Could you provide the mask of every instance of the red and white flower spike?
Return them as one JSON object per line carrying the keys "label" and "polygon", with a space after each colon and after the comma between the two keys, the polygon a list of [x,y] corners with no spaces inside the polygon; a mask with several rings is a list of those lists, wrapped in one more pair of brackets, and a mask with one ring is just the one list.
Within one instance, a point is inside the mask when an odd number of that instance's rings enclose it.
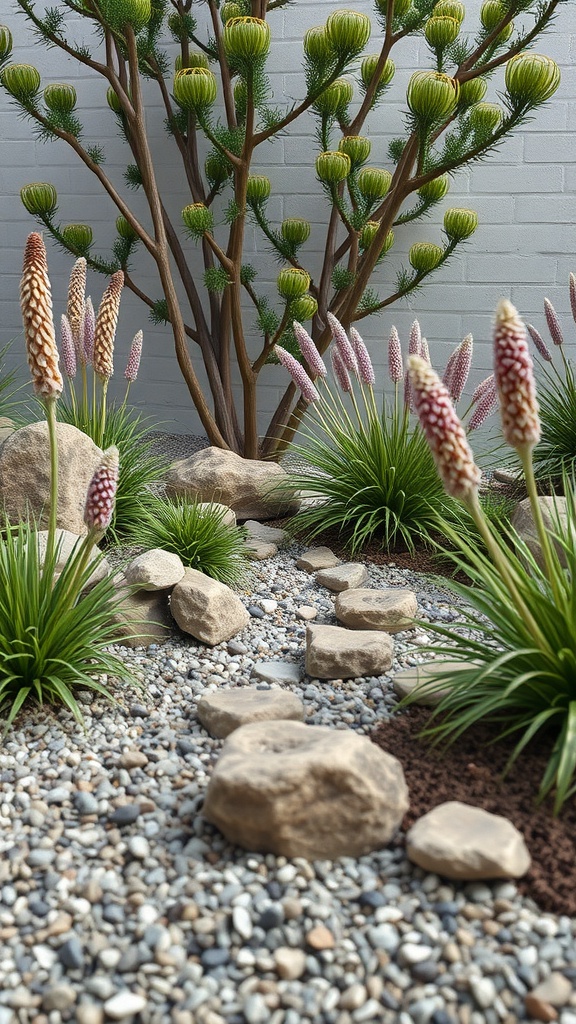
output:
{"label": "red and white flower spike", "polygon": [[453,366],[450,382],[448,389],[454,404],[456,405],[461,397],[471,369],[473,349],[473,339],[471,333],[465,337],[456,350],[457,354]]}
{"label": "red and white flower spike", "polygon": [[350,339],[357,361],[359,378],[362,384],[372,387],[375,383],[376,378],[372,362],[366,346],[357,330],[353,326],[350,329]]}
{"label": "red and white flower spike", "polygon": [[426,337],[422,337],[421,342],[421,351],[420,353],[422,358],[431,366],[431,361],[428,343]]}
{"label": "red and white flower spike", "polygon": [[415,407],[441,479],[448,494],[462,500],[475,499],[481,476],[480,470],[476,465],[464,429],[457,416],[446,388],[434,370],[418,355],[409,356],[409,372]]}
{"label": "red and white flower spike", "polygon": [[69,379],[73,379],[76,375],[77,369],[76,354],[76,350],[73,333],[70,323],[66,314],[61,315],[61,339],[60,352],[65,374]]}
{"label": "red and white flower spike", "polygon": [[422,340],[421,329],[418,320],[415,320],[412,325],[409,338],[409,355],[421,355],[421,344]]}
{"label": "red and white flower spike", "polygon": [[549,331],[553,341],[556,346],[562,346],[564,342],[563,333],[558,316],[551,302],[546,297],[544,300],[544,310]]}
{"label": "red and white flower spike", "polygon": [[494,370],[500,402],[502,425],[504,437],[508,444],[520,451],[532,448],[540,440],[540,421],[534,381],[533,364],[528,348],[524,326],[515,307],[507,299],[501,299],[496,309],[494,335]]}
{"label": "red and white flower spike", "polygon": [[468,423],[468,433],[480,427],[490,415],[497,411],[499,403],[496,385],[494,376],[487,378],[491,385],[480,398],[472,414]]}
{"label": "red and white flower spike", "polygon": [[400,339],[396,327],[392,325],[388,343],[388,361],[389,373],[391,380],[394,384],[400,383],[404,377],[404,371],[403,362]]}
{"label": "red and white flower spike", "polygon": [[327,377],[327,369],[314,342],[304,327],[299,322],[293,321],[293,330],[301,352],[314,376]]}
{"label": "red and white flower spike", "polygon": [[491,374],[478,384],[472,396],[471,403],[474,404],[480,401],[485,395],[487,393],[495,387],[495,379],[494,374]]}
{"label": "red and white flower spike", "polygon": [[318,401],[320,396],[312,381],[301,364],[288,352],[283,347],[276,345],[274,350],[280,362],[288,371],[294,382],[301,392],[302,396],[308,403]]}
{"label": "red and white flower spike", "polygon": [[81,336],[81,351],[84,355],[84,360],[87,365],[92,365],[94,348],[95,320],[95,314],[91,298],[88,297],[85,302]]}
{"label": "red and white flower spike", "polygon": [[344,393],[352,393],[352,384],[350,376],[338,349],[333,349],[331,352],[331,358],[334,374],[341,389]]}
{"label": "red and white flower spike", "polygon": [[103,531],[107,529],[110,524],[114,511],[119,469],[119,456],[118,449],[114,446],[110,446],[103,454],[102,460],[93,476],[89,485],[84,514],[84,521],[89,530]]}
{"label": "red and white flower spike", "polygon": [[574,320],[576,323],[576,276],[571,272],[569,279],[569,286],[570,302],[572,314]]}
{"label": "red and white flower spike", "polygon": [[342,325],[330,311],[327,315],[327,320],[345,368],[356,375],[358,374],[358,369],[356,357],[352,346]]}
{"label": "red and white flower spike", "polygon": [[526,328],[537,350],[543,359],[548,362],[552,362],[552,356],[547,346],[542,337],[535,327],[528,323],[527,322]]}
{"label": "red and white flower spike", "polygon": [[442,382],[450,393],[453,376],[454,367],[457,360],[460,347],[459,344],[452,352],[449,358],[442,376]]}
{"label": "red and white flower spike", "polygon": [[140,329],[134,337],[132,342],[128,359],[124,375],[125,379],[132,384],[137,378],[141,358],[143,342],[143,333]]}

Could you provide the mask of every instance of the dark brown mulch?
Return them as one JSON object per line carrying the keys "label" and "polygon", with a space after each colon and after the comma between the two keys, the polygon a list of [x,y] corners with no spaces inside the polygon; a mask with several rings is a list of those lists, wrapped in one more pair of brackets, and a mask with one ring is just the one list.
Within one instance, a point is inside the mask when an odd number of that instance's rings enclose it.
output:
{"label": "dark brown mulch", "polygon": [[529,751],[521,756],[503,781],[501,775],[512,748],[509,740],[490,745],[496,732],[489,725],[480,725],[467,732],[449,748],[432,748],[429,743],[418,738],[417,734],[430,720],[430,711],[411,707],[378,726],[371,736],[373,741],[401,761],[409,790],[410,806],[402,825],[407,830],[417,819],[440,803],[455,800],[481,807],[487,811],[507,817],[522,833],[532,858],[532,866],[527,876],[518,883],[519,890],[531,898],[544,910],[559,914],[576,915],[576,798],[569,800],[558,818],[552,816],[551,801],[536,807],[535,798],[550,750],[550,743],[544,739],[531,745]]}

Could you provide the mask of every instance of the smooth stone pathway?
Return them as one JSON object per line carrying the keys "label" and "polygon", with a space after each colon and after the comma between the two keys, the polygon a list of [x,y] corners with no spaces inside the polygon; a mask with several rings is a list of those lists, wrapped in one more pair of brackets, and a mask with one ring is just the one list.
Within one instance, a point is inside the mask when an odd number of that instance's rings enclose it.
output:
{"label": "smooth stone pathway", "polygon": [[281,719],[304,720],[304,707],[300,699],[294,694],[278,688],[274,688],[262,691],[250,688],[224,690],[206,694],[200,701],[197,709],[198,719],[211,735],[222,739],[240,727],[250,723]]}
{"label": "smooth stone pathway", "polygon": [[393,658],[393,642],[388,633],[375,631],[349,630],[338,626],[326,625],[312,625],[307,628],[306,639],[306,673],[312,677],[322,679],[346,679],[364,676],[376,676],[385,672],[390,668]]}
{"label": "smooth stone pathway", "polygon": [[315,577],[317,583],[332,591],[337,592],[345,591],[354,588],[362,587],[368,578],[368,571],[365,565],[361,563],[347,563],[333,568],[323,569],[316,572]]}
{"label": "smooth stone pathway", "polygon": [[358,588],[338,594],[335,604],[336,618],[344,625],[352,629],[372,629],[385,631],[393,634],[413,627],[413,620],[418,610],[418,602],[415,594],[410,590],[399,588],[377,590]]}

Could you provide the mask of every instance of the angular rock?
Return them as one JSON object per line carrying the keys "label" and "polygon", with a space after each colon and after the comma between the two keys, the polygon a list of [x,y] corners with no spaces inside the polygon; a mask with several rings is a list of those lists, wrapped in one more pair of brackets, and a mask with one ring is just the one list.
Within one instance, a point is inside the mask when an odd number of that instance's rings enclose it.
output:
{"label": "angular rock", "polygon": [[296,695],[278,688],[263,691],[250,688],[236,688],[208,693],[202,697],[198,705],[198,718],[201,723],[212,736],[223,738],[241,726],[255,722],[275,720],[290,720],[302,721],[304,717],[304,707],[301,701]]}
{"label": "angular rock", "polygon": [[223,525],[236,526],[237,522],[237,519],[235,511],[227,505],[219,502],[199,502],[198,507],[201,510],[216,510],[220,512],[222,516]]}
{"label": "angular rock", "polygon": [[215,447],[208,447],[186,459],[175,463],[165,476],[166,492],[169,497],[184,497],[205,502],[220,502],[233,509],[239,519],[266,519],[296,511],[298,506],[293,491],[287,490],[288,474],[276,463],[245,459],[230,451],[225,451]]}
{"label": "angular rock", "polygon": [[313,573],[319,570],[333,567],[340,564],[340,560],[327,546],[320,546],[307,549],[297,560],[296,564],[297,568]]}
{"label": "angular rock", "polygon": [[140,590],[149,591],[156,591],[170,589],[184,577],[185,568],[180,558],[177,554],[160,549],[151,549],[139,555],[131,561],[124,571],[126,582],[131,586],[137,586]]}
{"label": "angular rock", "polygon": [[397,832],[408,805],[408,792],[400,763],[355,732],[284,721],[258,723],[242,726],[227,737],[209,783],[203,810],[204,816],[221,830],[228,840],[254,852],[269,852],[290,857],[303,857],[313,860],[362,855],[386,845]]}
{"label": "angular rock", "polygon": [[449,801],[434,808],[418,820],[406,835],[406,848],[409,859],[424,869],[452,879],[469,880],[522,877],[529,870],[531,859],[522,835],[508,819],[458,801]]}
{"label": "angular rock", "polygon": [[247,555],[251,560],[260,561],[267,560],[277,555],[278,549],[275,544],[255,539],[247,540]]}
{"label": "angular rock", "polygon": [[338,620],[351,629],[380,630],[393,634],[411,628],[413,620],[417,612],[417,597],[412,591],[401,588],[393,588],[377,590],[360,588],[338,594],[335,604],[335,613]]}
{"label": "angular rock", "polygon": [[117,642],[128,647],[148,646],[153,643],[163,642],[171,635],[173,624],[169,609],[166,592],[156,592],[138,591],[132,594],[121,587],[122,601],[113,621],[117,624]]}
{"label": "angular rock", "polygon": [[316,582],[330,590],[336,592],[340,592],[360,587],[368,579],[368,570],[362,563],[346,563],[336,567],[318,571],[315,576]]}
{"label": "angular rock", "polygon": [[237,595],[227,586],[194,569],[187,569],[184,576],[171,593],[170,609],[175,620],[182,630],[203,642],[212,645],[228,640],[245,627],[250,619],[249,614]]}
{"label": "angular rock", "polygon": [[421,664],[403,669],[396,673],[393,679],[393,689],[400,698],[412,695],[418,690],[418,696],[415,702],[425,706],[435,706],[451,691],[448,683],[440,689],[434,688],[434,681],[439,673],[449,672],[454,674],[471,667],[469,663],[456,661],[444,661],[440,660]]}
{"label": "angular rock", "polygon": [[[544,568],[544,561],[542,551],[531,508],[530,500],[528,498],[518,503],[511,518],[512,525],[519,535],[523,539],[540,568]],[[542,495],[538,500],[546,533],[551,538],[553,533],[558,533],[562,536],[566,535],[568,528],[568,520],[566,508],[566,498],[561,496]],[[553,542],[563,567],[566,567],[566,556],[557,542]]]}
{"label": "angular rock", "polygon": [[274,545],[278,548],[287,544],[290,539],[290,535],[286,530],[276,527],[272,527],[254,520],[249,520],[243,523],[248,535],[248,544],[253,540]]}
{"label": "angular rock", "polygon": [[[0,507],[14,524],[24,520],[31,514],[43,527],[48,525],[50,489],[50,460],[47,422],[40,421],[15,430],[4,442],[0,450]],[[59,453],[57,526],[78,535],[84,535],[87,531],[83,516],[88,487],[94,473],[102,458],[102,452],[86,434],[69,424],[57,423],[57,436]]]}
{"label": "angular rock", "polygon": [[251,680],[267,682],[273,684],[287,685],[298,684],[301,680],[303,674],[299,666],[291,662],[275,661],[257,662],[253,667],[250,676]]}
{"label": "angular rock", "polygon": [[348,630],[336,625],[308,625],[306,633],[306,659],[305,666],[307,675],[320,679],[343,679],[379,675],[385,672],[390,668],[393,658],[393,641],[388,633],[377,631]]}

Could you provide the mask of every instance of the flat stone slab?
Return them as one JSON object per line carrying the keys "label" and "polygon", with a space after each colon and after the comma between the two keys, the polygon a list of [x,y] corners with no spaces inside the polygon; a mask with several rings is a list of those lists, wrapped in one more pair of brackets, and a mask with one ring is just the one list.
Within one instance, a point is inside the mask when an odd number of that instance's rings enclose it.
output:
{"label": "flat stone slab", "polygon": [[308,549],[296,560],[296,567],[303,570],[313,573],[319,570],[333,567],[340,564],[341,560],[326,546],[319,546]]}
{"label": "flat stone slab", "polygon": [[392,634],[411,628],[418,609],[416,595],[411,590],[400,588],[378,589],[358,588],[338,594],[335,604],[335,613],[338,620],[351,629],[381,630]]}
{"label": "flat stone slab", "polygon": [[449,801],[434,808],[418,820],[407,833],[406,840],[407,857],[423,869],[451,879],[470,880],[509,878],[521,878],[530,868],[531,859],[522,835],[509,820],[502,816],[492,814],[480,808],[457,801]]}
{"label": "flat stone slab", "polygon": [[124,571],[127,583],[146,591],[156,591],[169,589],[174,586],[182,579],[185,573],[185,567],[180,558],[177,554],[160,549],[151,549],[139,555],[131,561]]}
{"label": "flat stone slab", "polygon": [[261,541],[253,538],[247,540],[246,544],[247,548],[247,555],[251,560],[260,561],[266,560],[275,556],[279,552],[276,544],[265,541]]}
{"label": "flat stone slab", "polygon": [[267,661],[255,664],[252,669],[250,678],[256,681],[284,685],[298,684],[303,679],[303,672],[299,666],[291,662],[273,661]]}
{"label": "flat stone slab", "polygon": [[368,578],[368,570],[362,563],[346,563],[336,567],[320,570],[315,575],[316,582],[330,590],[336,592],[340,592],[360,587],[365,583]]}
{"label": "flat stone slab", "polygon": [[286,544],[290,539],[289,533],[284,529],[277,527],[272,527],[254,520],[247,520],[244,524],[244,528],[247,530],[249,541],[254,540],[275,545],[279,548]]}
{"label": "flat stone slab", "polygon": [[415,703],[427,706],[436,706],[450,691],[450,686],[446,685],[439,689],[435,687],[434,683],[440,673],[448,672],[455,674],[471,667],[470,663],[458,661],[442,661],[438,660],[403,669],[396,673],[393,679],[393,689],[400,698],[414,696]]}
{"label": "flat stone slab", "polygon": [[204,695],[198,705],[198,719],[210,734],[218,738],[224,738],[241,726],[255,722],[290,719],[300,721],[304,718],[304,706],[299,698],[294,694],[278,688],[263,691],[254,688],[236,688],[231,690],[223,690]]}
{"label": "flat stone slab", "polygon": [[388,632],[351,630],[337,626],[317,624],[307,626],[306,641],[306,673],[314,678],[325,679],[343,679],[384,674],[390,667],[393,659],[393,642]]}
{"label": "flat stone slab", "polygon": [[235,511],[227,505],[219,502],[198,502],[198,510],[205,512],[217,511],[221,513],[222,517],[223,525],[236,526],[237,519]]}

